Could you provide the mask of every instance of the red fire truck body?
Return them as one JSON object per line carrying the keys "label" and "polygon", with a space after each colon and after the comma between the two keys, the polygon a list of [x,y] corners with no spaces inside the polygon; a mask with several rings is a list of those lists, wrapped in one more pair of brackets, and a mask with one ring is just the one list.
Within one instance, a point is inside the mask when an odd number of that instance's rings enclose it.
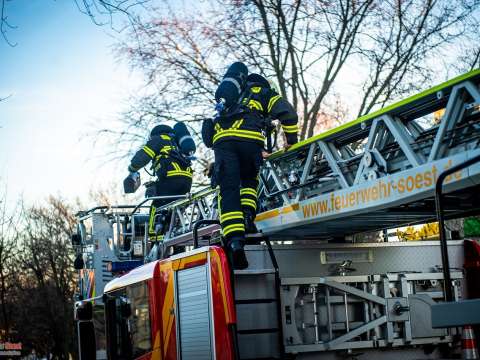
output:
{"label": "red fire truck body", "polygon": [[[220,247],[212,246],[176,256],[160,261],[156,261],[135,269],[129,273],[110,282],[105,288],[106,308],[106,327],[109,351],[113,357],[122,358],[127,356],[122,350],[121,331],[115,327],[122,323],[110,313],[112,307],[108,305],[109,301],[114,301],[126,291],[127,295],[125,299],[135,313],[136,298],[128,298],[129,288],[145,284],[148,298],[148,322],[150,326],[150,339],[141,338],[141,344],[135,344],[135,335],[132,336],[134,352],[132,356],[136,359],[176,359],[180,350],[177,345],[181,341],[180,337],[186,333],[178,328],[179,316],[179,308],[183,307],[182,315],[192,312],[187,326],[194,328],[198,325],[204,325],[211,328],[196,329],[192,330],[203,330],[203,337],[209,342],[207,351],[214,352],[214,358],[221,360],[227,360],[234,359],[233,330],[236,320],[230,278],[230,271],[224,251]],[[179,277],[192,270],[196,271],[201,270],[207,276],[203,279],[208,285],[203,290],[203,294],[186,294],[186,299],[180,291]],[[198,318],[198,312],[194,305],[189,309],[182,302],[191,298],[195,301],[198,306],[202,306],[202,297],[209,302],[211,316],[207,319]],[[197,352],[199,348],[189,348],[184,346],[182,352]],[[133,323],[137,321],[138,314],[133,314]],[[135,331],[135,325],[129,325]],[[184,359],[190,354],[183,354]],[[146,351],[142,355],[139,350]]]}

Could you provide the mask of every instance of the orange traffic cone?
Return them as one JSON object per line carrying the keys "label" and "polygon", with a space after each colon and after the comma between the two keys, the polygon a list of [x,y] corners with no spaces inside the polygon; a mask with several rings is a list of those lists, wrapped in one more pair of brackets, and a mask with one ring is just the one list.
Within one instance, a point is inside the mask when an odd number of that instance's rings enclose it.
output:
{"label": "orange traffic cone", "polygon": [[472,326],[464,326],[463,331],[462,337],[462,341],[463,359],[479,359],[479,354],[477,348],[476,342]]}

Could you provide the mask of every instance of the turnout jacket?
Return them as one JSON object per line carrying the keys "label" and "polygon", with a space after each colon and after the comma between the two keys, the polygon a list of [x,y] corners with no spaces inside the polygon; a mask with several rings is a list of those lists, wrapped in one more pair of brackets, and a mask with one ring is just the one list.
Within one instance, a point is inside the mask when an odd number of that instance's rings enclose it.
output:
{"label": "turnout jacket", "polygon": [[[264,130],[266,126],[266,121],[278,119],[286,136],[287,143],[291,145],[298,141],[297,135],[298,131],[298,117],[296,112],[289,102],[281,97],[274,89],[254,83],[249,83],[240,104],[225,114],[216,118],[213,124],[210,120],[210,125],[204,123],[202,134],[205,144],[209,147],[213,146],[218,143],[228,140],[239,140],[255,142],[263,146],[265,141]],[[213,129],[208,129],[208,127],[213,127]]]}
{"label": "turnout jacket", "polygon": [[130,165],[128,169],[131,172],[136,172],[152,161],[152,168],[156,176],[160,179],[167,177],[182,176],[192,178],[192,172],[190,160],[186,159],[179,151],[174,139],[170,135],[162,134],[161,135],[152,137],[133,157]]}

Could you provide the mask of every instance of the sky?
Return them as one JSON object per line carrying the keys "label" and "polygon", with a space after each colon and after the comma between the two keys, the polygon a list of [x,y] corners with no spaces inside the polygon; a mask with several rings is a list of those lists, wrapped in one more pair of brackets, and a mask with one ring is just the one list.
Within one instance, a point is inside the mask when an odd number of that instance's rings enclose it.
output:
{"label": "sky", "polygon": [[[0,102],[0,196],[6,186],[9,200],[14,202],[21,196],[29,202],[42,202],[49,194],[60,195],[71,200],[78,198],[88,200],[89,190],[108,189],[115,185],[120,190],[123,179],[127,174],[127,159],[115,162],[107,162],[102,156],[109,151],[105,142],[95,142],[95,130],[112,126],[119,113],[126,107],[128,97],[136,92],[143,82],[141,74],[132,72],[125,63],[120,62],[112,50],[117,38],[123,35],[114,32],[107,26],[99,27],[77,9],[74,0],[16,0],[7,2],[8,21],[17,27],[9,31],[9,40],[18,45],[11,47],[0,37],[0,97],[10,96],[7,100]],[[358,88],[357,78],[361,78],[362,67],[352,67],[341,72],[334,90],[346,100],[349,107],[355,108]]]}
{"label": "sky", "polygon": [[40,202],[50,194],[60,194],[68,199],[85,198],[90,190],[108,187],[114,183],[120,186],[124,176],[128,175],[126,161],[106,164],[102,156],[107,150],[104,145],[93,146],[95,129],[108,126],[125,106],[127,97],[141,84],[139,75],[131,72],[127,65],[116,60],[112,50],[117,34],[108,27],[95,26],[88,17],[78,11],[73,1],[19,0],[7,2],[9,21],[17,27],[9,32],[9,40],[18,44],[13,48],[0,38],[0,97],[11,96],[0,104],[0,187],[7,187],[8,198],[12,201],[21,196],[29,202]]}

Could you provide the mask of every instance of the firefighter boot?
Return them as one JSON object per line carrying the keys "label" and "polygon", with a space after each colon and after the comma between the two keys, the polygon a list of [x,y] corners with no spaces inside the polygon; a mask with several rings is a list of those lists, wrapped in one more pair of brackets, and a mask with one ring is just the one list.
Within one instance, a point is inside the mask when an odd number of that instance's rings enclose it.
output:
{"label": "firefighter boot", "polygon": [[258,233],[258,229],[257,229],[254,221],[256,215],[254,210],[252,209],[245,209],[244,212],[245,232],[247,234],[253,234]]}
{"label": "firefighter boot", "polygon": [[228,255],[231,261],[233,268],[237,270],[241,270],[248,267],[248,262],[245,254],[244,247],[244,239],[241,237],[234,237],[228,242],[227,247]]}

